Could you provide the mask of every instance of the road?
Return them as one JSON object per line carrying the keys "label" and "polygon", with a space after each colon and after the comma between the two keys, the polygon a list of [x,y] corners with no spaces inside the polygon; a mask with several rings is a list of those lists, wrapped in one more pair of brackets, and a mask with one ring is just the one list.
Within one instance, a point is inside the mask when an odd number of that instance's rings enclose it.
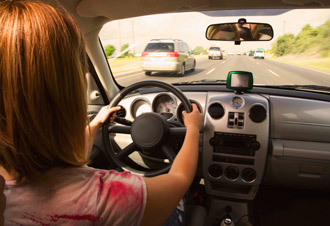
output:
{"label": "road", "polygon": [[208,60],[207,58],[197,59],[196,70],[193,72],[186,72],[184,76],[176,75],[178,74],[160,73],[154,73],[150,76],[146,76],[142,70],[125,73],[115,76],[118,83],[124,86],[126,86],[135,82],[145,80],[158,80],[170,83],[207,79],[226,80],[229,71],[249,71],[253,73],[254,81],[254,85],[321,85],[329,86],[330,82],[330,73],[322,72],[314,70],[266,59],[253,59],[253,57],[235,55],[226,57],[222,60]]}

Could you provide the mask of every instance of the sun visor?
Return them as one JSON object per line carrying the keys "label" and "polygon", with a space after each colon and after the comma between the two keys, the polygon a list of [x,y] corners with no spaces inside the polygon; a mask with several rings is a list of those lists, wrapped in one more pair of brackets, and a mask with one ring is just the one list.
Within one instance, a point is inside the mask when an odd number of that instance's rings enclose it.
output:
{"label": "sun visor", "polygon": [[108,18],[112,20],[145,15],[152,14],[171,12],[182,11],[186,11],[199,9],[206,8],[210,5],[210,0],[188,0],[184,1],[172,0],[120,0],[116,0],[112,1],[108,0],[81,0],[76,7],[76,11],[79,16],[84,17],[94,17],[103,16]]}

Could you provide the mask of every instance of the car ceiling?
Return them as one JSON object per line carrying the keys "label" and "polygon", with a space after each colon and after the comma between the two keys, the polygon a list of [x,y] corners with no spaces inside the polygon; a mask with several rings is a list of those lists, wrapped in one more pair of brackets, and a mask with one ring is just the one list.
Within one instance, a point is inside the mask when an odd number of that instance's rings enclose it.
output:
{"label": "car ceiling", "polygon": [[[94,30],[99,29],[108,21],[152,14],[173,12],[188,11],[198,11],[223,9],[224,10],[235,9],[280,8],[330,8],[330,0],[255,0],[251,1],[241,0],[168,0],[104,0],[58,0],[76,19],[84,33],[90,32]],[[48,2],[52,2],[57,0],[43,0]]]}

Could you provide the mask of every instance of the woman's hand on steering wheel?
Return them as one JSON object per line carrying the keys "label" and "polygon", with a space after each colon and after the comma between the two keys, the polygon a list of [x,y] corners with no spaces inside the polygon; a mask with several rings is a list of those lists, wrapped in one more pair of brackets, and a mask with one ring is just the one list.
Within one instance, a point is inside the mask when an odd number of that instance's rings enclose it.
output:
{"label": "woman's hand on steering wheel", "polygon": [[95,117],[89,124],[90,125],[86,127],[85,132],[85,144],[86,152],[89,153],[91,152],[94,141],[98,130],[104,123],[109,118],[110,121],[108,122],[112,122],[114,118],[117,111],[121,109],[120,107],[115,107],[109,108],[109,106],[105,106],[101,108],[101,109]]}
{"label": "woman's hand on steering wheel", "polygon": [[109,106],[105,106],[101,108],[101,109],[95,117],[90,123],[90,125],[91,127],[96,126],[98,128],[103,125],[103,124],[109,117],[110,122],[112,122],[114,118],[117,111],[121,109],[121,107],[113,107],[109,108]]}
{"label": "woman's hand on steering wheel", "polygon": [[196,129],[199,131],[200,131],[203,125],[202,115],[199,110],[196,104],[193,103],[192,105],[192,109],[193,109],[191,113],[186,113],[188,112],[184,111],[182,113],[184,120],[185,128],[186,126],[187,130],[192,129]]}

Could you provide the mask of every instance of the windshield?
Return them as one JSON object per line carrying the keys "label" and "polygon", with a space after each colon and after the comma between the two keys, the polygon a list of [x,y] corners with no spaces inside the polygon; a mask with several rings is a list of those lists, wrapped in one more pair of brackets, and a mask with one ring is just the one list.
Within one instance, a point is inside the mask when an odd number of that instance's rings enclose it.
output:
{"label": "windshield", "polygon": [[[147,80],[159,80],[171,83],[200,82],[207,83],[218,82],[226,79],[229,71],[247,71],[252,72],[254,80],[254,86],[281,86],[286,87],[298,85],[330,86],[330,9],[260,9],[256,10],[231,10],[173,13],[138,17],[113,21],[106,23],[99,34],[114,77],[120,85],[127,86],[138,81]],[[240,45],[235,45],[234,41],[211,41],[206,39],[205,34],[207,28],[210,24],[236,22],[241,18],[245,18],[247,22],[268,23],[273,27],[274,35],[273,39],[269,41],[242,41]]]}

